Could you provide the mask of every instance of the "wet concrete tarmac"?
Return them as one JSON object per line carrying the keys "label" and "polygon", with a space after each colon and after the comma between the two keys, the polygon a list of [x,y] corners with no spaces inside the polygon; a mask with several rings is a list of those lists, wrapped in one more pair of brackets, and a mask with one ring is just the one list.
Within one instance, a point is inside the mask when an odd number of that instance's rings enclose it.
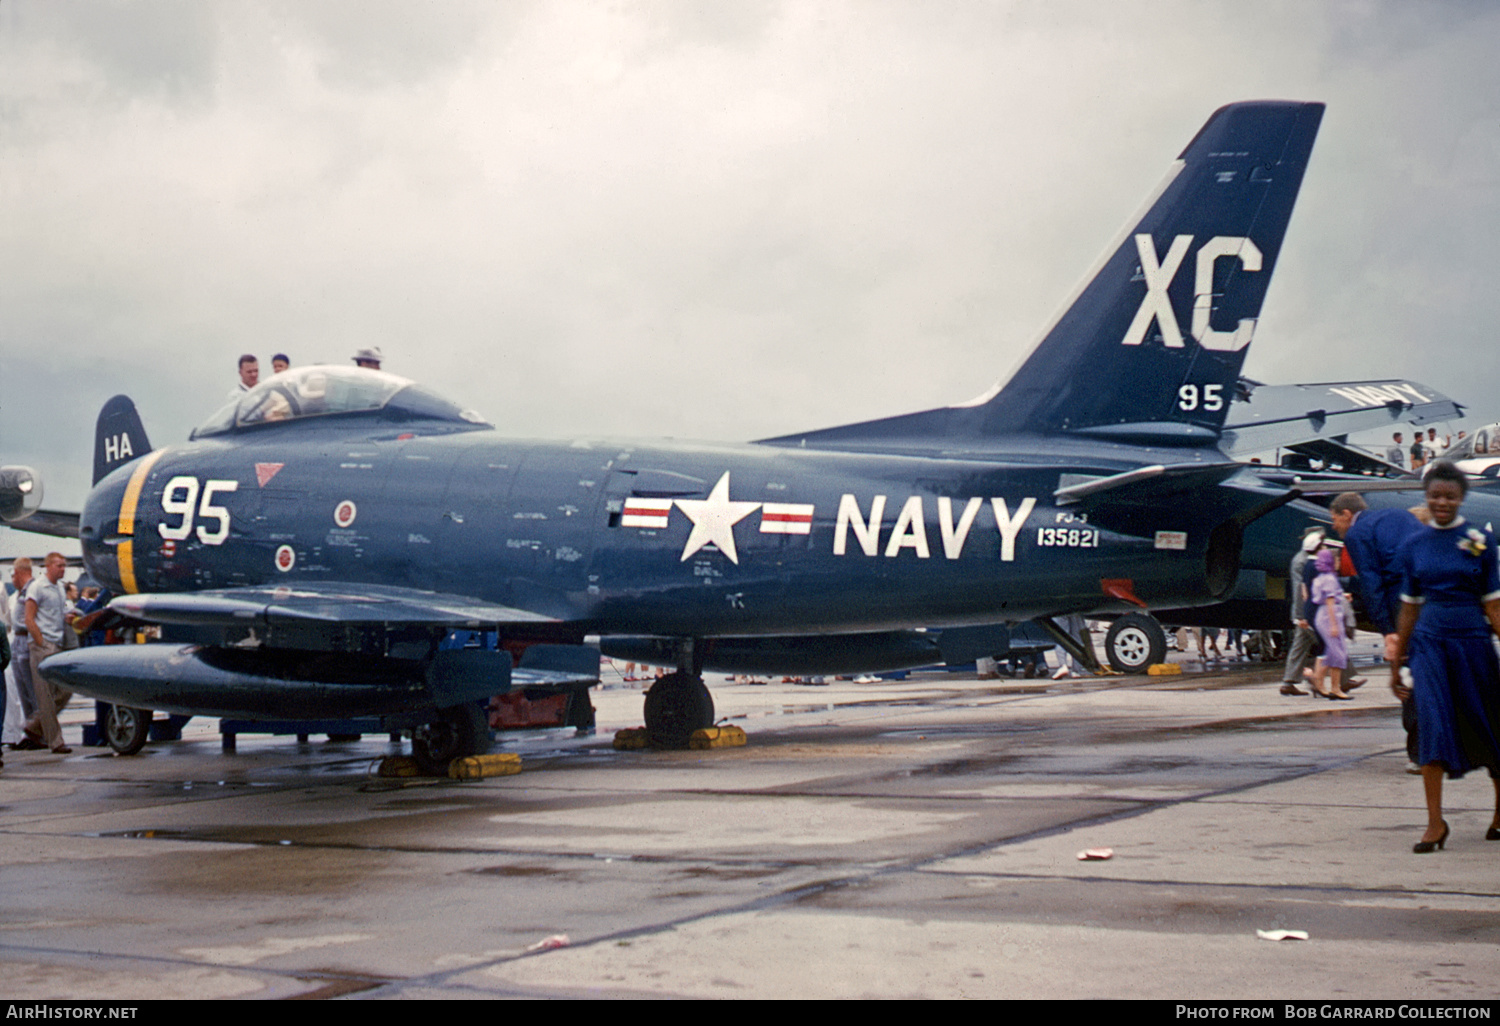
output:
{"label": "wet concrete tarmac", "polygon": [[[210,720],[131,759],[76,747],[74,756],[8,752],[0,781],[0,987],[8,998],[689,996],[694,997],[1065,997],[1494,999],[1500,982],[1500,843],[1482,841],[1494,794],[1482,773],[1448,785],[1449,849],[1429,856],[1410,854],[1424,823],[1419,780],[1407,774],[1396,705],[1377,677],[1348,704],[1279,696],[1275,670],[1233,665],[1180,678],[989,682],[933,675],[895,684],[807,686],[713,683],[719,713],[748,730],[748,747],[707,752],[613,752],[612,731],[640,723],[640,691],[618,686],[595,691],[599,735],[546,732],[504,741],[525,759],[522,775],[475,782],[378,780],[372,767],[393,748],[384,738],[344,743],[241,736],[237,755],[222,755]],[[1307,942],[1258,940],[1256,930],[1305,929]],[[1078,861],[1082,848],[1112,847],[1110,861]],[[568,947],[527,950],[552,935],[567,935]]]}

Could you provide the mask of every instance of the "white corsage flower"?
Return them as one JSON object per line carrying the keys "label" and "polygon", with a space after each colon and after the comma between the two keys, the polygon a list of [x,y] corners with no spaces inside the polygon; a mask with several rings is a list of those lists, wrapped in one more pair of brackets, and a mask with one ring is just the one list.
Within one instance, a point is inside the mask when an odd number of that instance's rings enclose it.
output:
{"label": "white corsage flower", "polygon": [[1460,549],[1473,556],[1478,557],[1487,547],[1484,533],[1476,528],[1470,528],[1458,543]]}

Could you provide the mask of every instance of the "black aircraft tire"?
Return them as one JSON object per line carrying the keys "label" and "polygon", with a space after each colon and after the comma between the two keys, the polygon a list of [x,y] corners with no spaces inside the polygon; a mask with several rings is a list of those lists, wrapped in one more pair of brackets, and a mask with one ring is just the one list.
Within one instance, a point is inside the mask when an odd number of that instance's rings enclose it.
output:
{"label": "black aircraft tire", "polygon": [[423,772],[430,775],[446,775],[450,763],[455,759],[480,754],[488,749],[490,740],[488,722],[482,709],[476,704],[465,704],[439,710],[438,718],[415,729],[412,738],[412,755]]}
{"label": "black aircraft tire", "polygon": [[693,731],[714,725],[714,704],[710,693],[700,677],[675,671],[656,680],[645,695],[644,714],[648,738],[653,745],[664,748],[679,749],[687,748]]}
{"label": "black aircraft tire", "polygon": [[119,755],[127,756],[136,754],[147,744],[153,711],[111,705],[105,716],[104,728],[105,738],[110,748]]}
{"label": "black aircraft tire", "polygon": [[1106,636],[1106,650],[1108,661],[1115,670],[1129,674],[1145,672],[1149,666],[1162,662],[1166,659],[1167,644],[1164,630],[1155,618],[1143,613],[1131,613],[1117,619],[1111,626]]}

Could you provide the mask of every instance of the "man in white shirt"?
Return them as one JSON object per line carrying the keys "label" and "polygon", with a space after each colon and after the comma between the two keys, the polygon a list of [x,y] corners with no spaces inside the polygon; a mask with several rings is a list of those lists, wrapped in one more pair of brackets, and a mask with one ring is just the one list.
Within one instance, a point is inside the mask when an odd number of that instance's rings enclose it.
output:
{"label": "man in white shirt", "polygon": [[[59,552],[48,553],[45,562],[45,579],[33,580],[26,592],[25,616],[30,646],[30,664],[37,709],[35,725],[41,731],[44,745],[55,754],[71,754],[71,749],[63,743],[57,713],[71,697],[71,692],[51,684],[40,670],[40,663],[63,648],[63,632],[73,629],[67,621],[66,597],[61,581],[66,569],[66,560]],[[33,724],[28,721],[28,733],[32,733]]]}
{"label": "man in white shirt", "polygon": [[[8,596],[0,586],[0,739],[3,739],[5,724],[8,717],[8,690],[5,685],[11,678],[9,669],[11,658],[9,620],[9,607]],[[3,768],[3,758],[0,758],[0,768]]]}
{"label": "man in white shirt", "polygon": [[227,399],[231,401],[236,400],[258,384],[259,371],[257,358],[249,353],[239,357],[239,382],[228,392]]}
{"label": "man in white shirt", "polygon": [[[12,563],[12,582],[15,588],[14,594],[3,598],[8,607],[11,635],[12,663],[10,671],[23,723],[28,724],[35,720],[37,712],[30,666],[30,644],[25,619],[25,593],[33,578],[32,563],[28,557],[19,557]],[[14,750],[39,749],[43,746],[39,738],[27,735],[11,745]]]}

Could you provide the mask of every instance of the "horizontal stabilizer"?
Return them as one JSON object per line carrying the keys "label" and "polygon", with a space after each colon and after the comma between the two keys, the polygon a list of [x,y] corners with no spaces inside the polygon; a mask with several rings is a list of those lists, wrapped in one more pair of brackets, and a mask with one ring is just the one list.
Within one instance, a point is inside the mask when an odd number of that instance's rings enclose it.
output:
{"label": "horizontal stabilizer", "polygon": [[485,603],[468,598],[413,589],[367,585],[301,584],[295,587],[249,587],[176,594],[141,594],[121,596],[110,603],[111,610],[144,622],[199,626],[256,626],[336,624],[426,625],[455,629],[478,629],[495,624],[556,622],[551,618],[519,609]]}
{"label": "horizontal stabilizer", "polygon": [[1186,491],[1209,488],[1222,482],[1243,469],[1240,465],[1232,463],[1187,463],[1168,466],[1156,465],[1138,468],[1118,474],[1102,477],[1062,474],[1053,496],[1060,505],[1107,497],[1111,502],[1128,501],[1160,501]]}
{"label": "horizontal stabilizer", "polygon": [[1459,419],[1463,416],[1463,406],[1429,386],[1402,379],[1356,382],[1282,385],[1249,385],[1247,398],[1232,405],[1219,446],[1228,454],[1244,460],[1249,455],[1314,440],[1332,438],[1362,431],[1390,428],[1393,432],[1402,425]]}

